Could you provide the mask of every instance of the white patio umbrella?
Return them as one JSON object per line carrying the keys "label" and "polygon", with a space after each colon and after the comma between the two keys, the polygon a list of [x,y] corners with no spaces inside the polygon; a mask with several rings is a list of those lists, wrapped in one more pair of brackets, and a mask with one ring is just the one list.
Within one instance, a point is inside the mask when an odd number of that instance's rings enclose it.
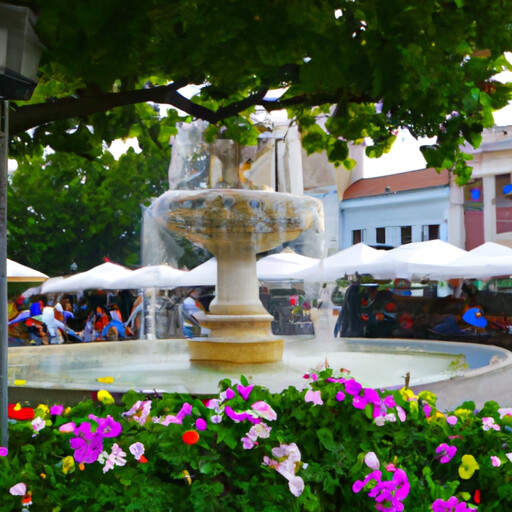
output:
{"label": "white patio umbrella", "polygon": [[433,279],[433,275],[441,269],[450,268],[454,261],[468,252],[441,240],[430,240],[422,242],[416,242],[405,244],[385,252],[382,258],[375,262],[366,266],[366,272],[372,275],[377,279],[386,279],[403,278],[418,281],[425,279]]}
{"label": "white patio umbrella", "polygon": [[8,282],[42,282],[48,279],[50,277],[45,274],[29,267],[16,262],[8,258],[6,261],[7,278]]}
{"label": "white patio umbrella", "polygon": [[217,282],[217,261],[215,257],[213,257],[202,264],[187,272],[183,272],[176,286],[190,287],[203,286],[216,286]]}
{"label": "white patio umbrella", "polygon": [[185,272],[164,264],[159,265],[151,265],[140,268],[120,277],[110,284],[115,289],[131,289],[152,288],[163,289],[176,287],[180,279]]}
{"label": "white patio umbrella", "polygon": [[45,285],[46,283],[41,287],[41,293],[45,294],[48,293],[71,292],[89,289],[116,289],[113,283],[123,277],[130,275],[133,271],[120,265],[111,262],[107,262],[84,272],[73,275],[62,280]]}
{"label": "white patio umbrella", "polygon": [[446,265],[442,265],[431,274],[431,279],[444,280],[453,278],[466,279],[489,279],[493,277],[508,276],[512,275],[512,249],[502,245],[491,242],[488,242],[470,251]]}
{"label": "white patio umbrella", "polygon": [[370,273],[366,270],[368,265],[377,264],[387,251],[375,249],[363,243],[358,243],[324,259],[319,261],[316,265],[297,272],[294,277],[303,279],[312,282],[333,282],[337,279],[347,275]]}
{"label": "white patio umbrella", "polygon": [[268,255],[260,259],[257,263],[257,273],[258,279],[264,281],[283,280],[292,279],[294,274],[301,271],[305,271],[317,265],[320,260],[316,258],[313,258],[298,254],[292,251],[284,251],[280,253]]}

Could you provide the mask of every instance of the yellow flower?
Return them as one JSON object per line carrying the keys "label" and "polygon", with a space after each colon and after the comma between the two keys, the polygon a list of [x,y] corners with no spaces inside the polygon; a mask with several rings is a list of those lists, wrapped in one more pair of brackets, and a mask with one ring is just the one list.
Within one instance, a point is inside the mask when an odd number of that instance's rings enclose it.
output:
{"label": "yellow flower", "polygon": [[421,400],[425,401],[434,407],[436,403],[437,399],[437,396],[433,393],[427,390],[425,390],[420,392],[418,396]]}
{"label": "yellow flower", "polygon": [[17,386],[22,386],[26,384],[26,380],[22,379],[18,379],[14,380],[14,385]]}
{"label": "yellow flower", "polygon": [[71,456],[66,456],[62,461],[62,469],[64,474],[68,474],[70,472],[74,471],[75,463],[74,458]]}
{"label": "yellow flower", "polygon": [[417,400],[417,396],[414,394],[412,390],[408,388],[402,387],[399,391],[403,399],[407,401],[413,401]]}
{"label": "yellow flower", "polygon": [[43,418],[49,415],[50,409],[48,405],[44,404],[39,404],[35,410],[35,415]]}
{"label": "yellow flower", "polygon": [[114,398],[112,396],[108,391],[104,390],[99,390],[97,393],[97,398],[102,404],[107,405],[114,404],[115,402]]}
{"label": "yellow flower", "polygon": [[114,378],[110,376],[105,376],[107,377],[99,377],[98,376],[97,381],[101,383],[110,384],[114,382]]}
{"label": "yellow flower", "polygon": [[445,416],[444,414],[436,409],[428,418],[429,423],[430,422],[435,420],[444,418]]}
{"label": "yellow flower", "polygon": [[459,467],[458,471],[459,475],[462,479],[468,479],[472,477],[475,471],[479,469],[479,466],[475,459],[472,455],[465,454],[462,458],[462,463]]}

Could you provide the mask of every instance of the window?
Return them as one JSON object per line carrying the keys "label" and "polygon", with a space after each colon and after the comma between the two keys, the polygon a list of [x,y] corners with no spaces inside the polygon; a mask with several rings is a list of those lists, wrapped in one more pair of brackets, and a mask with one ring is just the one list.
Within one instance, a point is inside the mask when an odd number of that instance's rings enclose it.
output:
{"label": "window", "polygon": [[376,243],[381,244],[385,244],[386,242],[386,232],[385,228],[381,227],[380,228],[376,228]]}
{"label": "window", "polygon": [[402,226],[401,229],[401,245],[411,243],[412,239],[412,233],[411,226]]}
{"label": "window", "polygon": [[366,236],[366,230],[364,229],[360,229],[356,230],[352,230],[352,244],[354,245],[358,243],[365,242]]}
{"label": "window", "polygon": [[439,239],[439,235],[440,227],[439,225],[426,225],[422,226],[422,241],[432,240]]}

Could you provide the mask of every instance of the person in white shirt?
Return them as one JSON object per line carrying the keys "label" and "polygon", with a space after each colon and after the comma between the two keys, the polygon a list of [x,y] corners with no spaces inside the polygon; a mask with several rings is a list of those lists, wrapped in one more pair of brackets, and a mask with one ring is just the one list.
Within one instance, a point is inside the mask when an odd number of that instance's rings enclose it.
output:
{"label": "person in white shirt", "polygon": [[50,344],[62,344],[64,341],[59,329],[66,330],[66,327],[63,322],[60,321],[55,318],[55,308],[47,305],[43,308],[42,315],[42,321],[47,327],[48,331],[48,335]]}

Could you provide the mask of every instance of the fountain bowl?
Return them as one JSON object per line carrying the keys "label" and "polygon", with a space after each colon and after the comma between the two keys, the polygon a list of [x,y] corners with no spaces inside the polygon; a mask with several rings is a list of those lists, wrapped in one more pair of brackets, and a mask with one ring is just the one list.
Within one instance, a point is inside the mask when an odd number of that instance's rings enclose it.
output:
{"label": "fountain bowl", "polygon": [[[410,373],[410,386],[413,391],[430,390],[438,395],[438,409],[451,410],[469,399],[479,408],[488,400],[495,400],[502,406],[512,406],[512,390],[508,384],[512,378],[512,353],[500,347],[445,341],[390,339],[336,339],[289,336],[285,341],[282,361],[238,365],[227,362],[191,362],[187,341],[183,339],[155,340],[141,340],[33,347],[9,347],[8,352],[9,400],[14,402],[27,400],[36,404],[41,401],[67,404],[90,398],[92,392],[105,388],[117,396],[131,389],[145,393],[164,392],[188,393],[198,396],[210,396],[218,392],[218,383],[226,377],[237,381],[243,374],[251,383],[265,386],[272,392],[279,392],[291,385],[301,390],[309,384],[303,375],[328,364],[333,370],[348,369],[351,375],[365,386],[376,388],[395,388],[403,386],[405,375]],[[111,384],[101,383],[96,379],[108,376],[114,378]],[[16,386],[14,381],[26,381],[23,386]]]}

